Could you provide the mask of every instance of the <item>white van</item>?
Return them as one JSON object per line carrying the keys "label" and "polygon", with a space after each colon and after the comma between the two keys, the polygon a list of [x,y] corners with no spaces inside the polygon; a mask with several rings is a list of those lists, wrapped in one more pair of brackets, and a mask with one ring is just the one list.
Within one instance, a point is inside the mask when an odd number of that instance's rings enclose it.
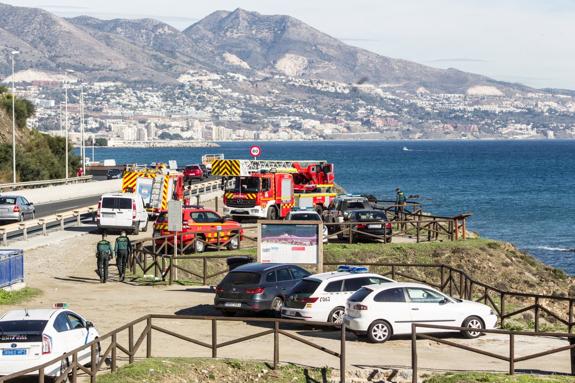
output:
{"label": "white van", "polygon": [[111,193],[102,195],[98,205],[97,224],[100,231],[118,231],[125,230],[137,234],[141,231],[147,231],[148,221],[148,214],[146,210],[141,196],[134,193]]}

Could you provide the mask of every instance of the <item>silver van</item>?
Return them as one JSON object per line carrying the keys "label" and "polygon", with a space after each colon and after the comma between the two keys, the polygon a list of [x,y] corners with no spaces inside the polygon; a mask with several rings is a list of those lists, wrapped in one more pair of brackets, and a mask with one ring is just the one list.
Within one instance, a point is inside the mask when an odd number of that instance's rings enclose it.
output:
{"label": "silver van", "polygon": [[98,205],[97,220],[97,224],[100,231],[108,232],[125,230],[134,234],[138,234],[140,230],[146,232],[148,225],[148,214],[146,210],[141,196],[134,193],[112,193],[102,195]]}

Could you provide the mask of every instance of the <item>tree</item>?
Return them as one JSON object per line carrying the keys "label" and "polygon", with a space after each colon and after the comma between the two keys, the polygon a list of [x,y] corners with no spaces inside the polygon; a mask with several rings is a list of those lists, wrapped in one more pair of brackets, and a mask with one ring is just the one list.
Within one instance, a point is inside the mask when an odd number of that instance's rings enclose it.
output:
{"label": "tree", "polygon": [[95,142],[95,146],[108,146],[108,144],[107,139],[103,138],[96,138]]}

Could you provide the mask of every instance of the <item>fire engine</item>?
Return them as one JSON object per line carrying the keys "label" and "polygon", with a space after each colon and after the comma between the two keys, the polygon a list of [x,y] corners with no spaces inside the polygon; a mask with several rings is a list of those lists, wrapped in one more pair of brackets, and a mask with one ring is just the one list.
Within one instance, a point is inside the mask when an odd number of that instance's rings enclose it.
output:
{"label": "fire engine", "polygon": [[183,200],[185,187],[184,182],[184,177],[182,173],[168,169],[164,167],[158,167],[153,169],[145,168],[133,168],[126,171],[123,177],[122,192],[134,192],[141,196],[148,212],[152,216],[156,216],[161,212],[167,210],[168,201],[173,200]]}
{"label": "fire engine", "polygon": [[334,191],[334,165],[323,161],[243,160],[215,160],[212,164],[212,174],[224,177],[224,214],[235,218],[248,217],[266,218],[272,220],[286,217],[293,207],[308,208],[314,208],[320,213],[336,195]]}

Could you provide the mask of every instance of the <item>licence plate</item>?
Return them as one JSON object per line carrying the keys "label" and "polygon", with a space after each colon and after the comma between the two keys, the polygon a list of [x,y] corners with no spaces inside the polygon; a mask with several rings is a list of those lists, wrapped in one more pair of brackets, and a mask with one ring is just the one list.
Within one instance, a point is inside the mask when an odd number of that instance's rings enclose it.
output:
{"label": "licence plate", "polygon": [[2,351],[2,355],[5,356],[27,355],[27,350],[25,349],[21,349],[15,348],[17,349],[3,349]]}
{"label": "licence plate", "polygon": [[380,224],[368,224],[367,228],[368,227],[370,229],[378,229],[382,228],[382,225]]}
{"label": "licence plate", "polygon": [[104,212],[103,211],[102,216],[109,217],[114,216],[117,214],[115,213],[110,213]]}
{"label": "licence plate", "polygon": [[226,307],[235,307],[237,308],[241,307],[241,303],[237,302],[225,302],[224,305]]}
{"label": "licence plate", "polygon": [[289,316],[294,316],[296,315],[295,311],[291,310],[284,310],[284,315]]}

